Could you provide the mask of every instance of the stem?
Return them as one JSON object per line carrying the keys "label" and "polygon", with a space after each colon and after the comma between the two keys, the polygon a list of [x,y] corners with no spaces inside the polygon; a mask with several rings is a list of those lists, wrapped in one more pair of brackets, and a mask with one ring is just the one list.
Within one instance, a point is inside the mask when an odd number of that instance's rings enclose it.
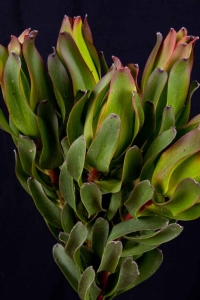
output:
{"label": "stem", "polygon": [[94,182],[94,181],[99,179],[99,175],[100,175],[99,171],[93,168],[92,168],[89,173],[88,178],[88,182]]}
{"label": "stem", "polygon": [[103,271],[101,275],[101,282],[100,284],[102,291],[98,297],[97,300],[101,300],[103,299],[103,295],[102,295],[105,290],[107,286],[108,280],[109,272],[105,271]]}
{"label": "stem", "polygon": [[60,172],[59,168],[55,168],[57,169],[46,170],[48,174],[50,177],[52,183],[57,187],[59,186],[59,176]]}

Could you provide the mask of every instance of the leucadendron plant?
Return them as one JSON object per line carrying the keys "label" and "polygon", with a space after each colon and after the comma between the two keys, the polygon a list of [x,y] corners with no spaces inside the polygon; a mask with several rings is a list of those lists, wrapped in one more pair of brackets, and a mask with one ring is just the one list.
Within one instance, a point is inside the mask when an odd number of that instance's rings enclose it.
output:
{"label": "leucadendron plant", "polygon": [[193,48],[198,37],[189,36],[185,27],[177,32],[171,28],[164,42],[161,34],[157,33],[157,41],[147,61],[140,86],[137,80],[139,68],[136,64],[123,65],[119,58],[113,56],[113,65],[108,67],[102,52],[98,53],[94,47],[91,31],[86,18],[82,21],[81,17],[71,18],[65,16],[61,27],[56,46],[48,58],[46,68],[35,46],[37,31],[25,30],[19,37],[13,36],[7,48],[0,46],[0,78],[2,94],[9,113],[8,121],[0,110],[0,127],[11,135],[16,147],[15,156],[15,169],[18,180],[33,200],[38,210],[58,243],[53,248],[53,257],[66,278],[82,300],[110,300],[147,279],[158,269],[162,261],[162,253],[158,248],[161,244],[176,238],[184,229],[176,221],[194,220],[200,216],[200,114],[189,121],[192,94],[199,86],[197,81],[190,83],[190,78],[193,62]]}

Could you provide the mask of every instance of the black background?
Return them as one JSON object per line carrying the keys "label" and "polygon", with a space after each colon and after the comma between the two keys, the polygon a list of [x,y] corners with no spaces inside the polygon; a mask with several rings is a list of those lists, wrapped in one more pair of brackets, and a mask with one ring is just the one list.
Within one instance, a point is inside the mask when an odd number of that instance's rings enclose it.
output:
{"label": "black background", "polygon": [[[112,55],[120,57],[123,63],[138,63],[142,72],[146,60],[156,40],[156,32],[160,31],[165,36],[171,26],[178,30],[183,26],[187,28],[191,35],[200,35],[200,1],[194,1],[154,1],[137,1],[125,0],[115,1],[97,0],[89,1],[67,0],[63,1],[23,0],[0,0],[0,43],[6,46],[9,42],[11,34],[18,36],[23,30],[30,27],[40,31],[36,41],[36,45],[45,62],[48,54],[52,52],[51,46],[55,46],[59,29],[64,15],[73,16],[88,14],[90,26],[92,30],[95,44],[98,50],[103,50],[110,65]],[[9,135],[1,131],[0,136],[0,283],[0,299],[5,300],[19,299],[24,300],[62,300],[67,299],[78,300],[78,297],[69,285],[54,262],[52,256],[52,246],[56,243],[34,205],[32,200],[22,188],[15,177],[14,170],[14,146]],[[154,276],[134,289],[116,298],[117,299],[151,300],[156,299],[162,300],[171,299],[193,300],[200,299],[200,219],[190,222],[184,222],[184,232],[176,239],[160,247],[164,254],[164,261],[161,267]],[[195,61],[192,78],[200,81],[200,45],[198,41],[195,50]],[[200,91],[197,91],[193,98],[192,116],[200,112]],[[0,105],[5,112],[5,107],[2,99],[0,99]]]}

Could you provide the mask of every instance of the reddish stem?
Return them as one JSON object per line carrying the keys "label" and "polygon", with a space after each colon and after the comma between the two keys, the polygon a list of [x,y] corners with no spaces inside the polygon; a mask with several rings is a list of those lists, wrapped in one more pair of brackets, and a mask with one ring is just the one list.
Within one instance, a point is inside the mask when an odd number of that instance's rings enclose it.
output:
{"label": "reddish stem", "polygon": [[54,169],[48,170],[47,171],[50,177],[52,183],[57,187],[59,186],[59,176],[60,172],[59,168]]}
{"label": "reddish stem", "polygon": [[103,271],[101,275],[101,284],[100,284],[102,291],[100,295],[98,296],[97,300],[101,300],[103,299],[103,295],[102,295],[105,290],[106,289],[108,280],[109,272],[105,271]]}
{"label": "reddish stem", "polygon": [[92,168],[89,173],[88,178],[88,182],[94,182],[94,181],[99,179],[99,175],[100,175],[98,170],[97,170],[93,168]]}

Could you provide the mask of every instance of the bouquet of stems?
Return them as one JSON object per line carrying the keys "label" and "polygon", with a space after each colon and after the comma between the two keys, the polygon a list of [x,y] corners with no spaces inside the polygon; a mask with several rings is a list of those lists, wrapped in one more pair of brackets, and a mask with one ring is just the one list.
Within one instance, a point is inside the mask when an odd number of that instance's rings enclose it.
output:
{"label": "bouquet of stems", "polygon": [[86,18],[82,21],[81,17],[70,18],[65,16],[62,23],[56,46],[48,57],[46,68],[35,46],[36,31],[26,30],[18,37],[12,35],[8,47],[0,46],[0,82],[3,97],[9,113],[9,121],[0,109],[0,127],[11,135],[16,147],[15,156],[15,170],[17,178],[23,187],[32,198],[38,210],[57,241],[53,249],[53,258],[66,278],[82,300],[110,300],[147,279],[157,270],[162,262],[162,253],[158,248],[161,244],[176,238],[184,229],[176,222],[197,219],[200,215],[200,114],[189,121],[192,95],[199,85],[197,81],[190,82],[194,54],[193,50],[197,37],[188,35],[186,29],[182,28],[177,32],[171,28],[165,40],[159,32],[155,46],[151,52],[143,72],[141,84],[137,81],[139,69],[138,65],[130,63],[125,67],[118,57],[113,56],[113,65],[108,67],[102,51],[98,53],[94,46],[91,31]]}

